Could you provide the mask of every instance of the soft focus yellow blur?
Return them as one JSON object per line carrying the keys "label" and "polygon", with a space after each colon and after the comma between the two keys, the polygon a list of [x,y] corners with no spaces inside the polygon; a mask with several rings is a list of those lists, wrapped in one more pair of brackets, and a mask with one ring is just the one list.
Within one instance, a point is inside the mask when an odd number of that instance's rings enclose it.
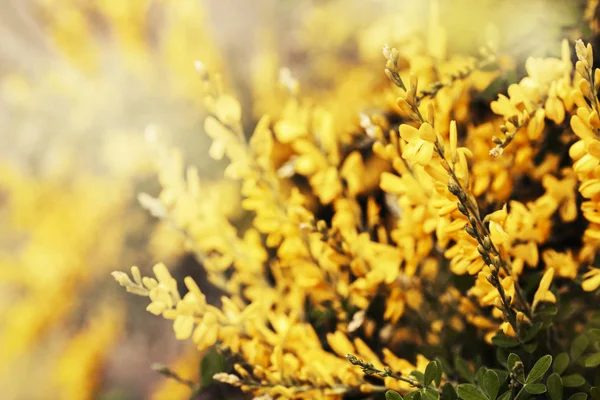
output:
{"label": "soft focus yellow blur", "polygon": [[[169,226],[159,224],[136,203],[137,192],[156,191],[155,155],[143,136],[158,129],[161,141],[183,147],[185,162],[196,165],[203,177],[218,178],[222,169],[207,158],[208,139],[202,133],[202,85],[192,64],[199,59],[211,70],[224,72],[223,82],[233,88],[244,103],[244,122],[249,125],[266,110],[283,113],[280,100],[286,95],[279,81],[281,67],[289,67],[305,94],[334,111],[338,123],[357,124],[355,109],[387,101],[373,98],[373,86],[384,82],[381,49],[385,43],[397,45],[407,30],[435,30],[440,23],[448,27],[448,46],[474,52],[489,31],[504,39],[498,47],[505,53],[532,55],[532,48],[522,48],[520,42],[537,43],[536,52],[547,53],[544,43],[555,43],[581,20],[580,2],[536,1],[467,1],[345,0],[2,0],[0,19],[0,391],[2,399],[136,399],[149,397],[175,399],[189,396],[187,390],[173,391],[148,367],[152,361],[171,363],[185,371],[195,371],[199,356],[170,341],[170,324],[130,310],[125,298],[115,285],[108,272],[135,264],[146,270],[157,260],[175,265],[184,253],[181,241],[175,240]],[[430,7],[440,7],[439,20],[430,21]],[[439,57],[446,57],[441,47]]]}

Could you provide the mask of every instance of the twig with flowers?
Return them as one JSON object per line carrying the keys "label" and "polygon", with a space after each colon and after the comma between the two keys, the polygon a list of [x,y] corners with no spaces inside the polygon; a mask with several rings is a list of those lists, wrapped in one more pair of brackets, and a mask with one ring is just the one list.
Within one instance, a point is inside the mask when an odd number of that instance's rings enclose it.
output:
{"label": "twig with flowers", "polygon": [[[437,135],[432,136],[435,151],[440,157],[442,166],[450,176],[450,181],[447,186],[449,191],[459,200],[458,209],[468,220],[469,225],[465,227],[466,232],[478,242],[477,250],[485,263],[490,267],[491,273],[487,280],[499,291],[503,313],[517,334],[520,332],[520,323],[523,319],[517,319],[517,314],[511,306],[512,299],[506,295],[504,288],[500,281],[499,271],[503,270],[508,276],[512,276],[511,268],[504,259],[498,248],[492,242],[489,231],[480,217],[478,207],[475,201],[458,178],[453,166],[456,162],[457,130],[454,122],[450,129],[450,142],[451,164],[446,157],[444,146]],[[405,113],[419,124],[434,123],[431,119],[428,123],[419,109],[418,98],[416,94],[418,83],[416,79],[411,80],[410,89],[407,90],[400,76],[397,65],[399,54],[397,49],[390,49],[386,46],[384,50],[384,55],[387,59],[386,68],[386,74],[397,86],[405,91],[406,95],[398,99],[400,107],[409,112]],[[516,293],[527,317],[531,319],[531,309],[517,281],[515,281]],[[428,114],[433,115],[431,109]]]}

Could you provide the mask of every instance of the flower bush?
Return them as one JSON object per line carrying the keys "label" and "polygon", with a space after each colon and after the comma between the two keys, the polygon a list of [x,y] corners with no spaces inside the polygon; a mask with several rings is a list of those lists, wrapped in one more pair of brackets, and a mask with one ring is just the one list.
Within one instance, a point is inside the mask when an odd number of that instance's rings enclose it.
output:
{"label": "flower bush", "polygon": [[[523,65],[499,53],[492,34],[476,55],[457,55],[448,52],[445,31],[433,28],[426,38],[410,35],[398,40],[397,48],[385,45],[379,67],[371,71],[361,100],[341,90],[327,100],[303,96],[302,83],[289,68],[281,71],[282,102],[264,102],[267,113],[248,131],[240,102],[226,89],[219,74],[200,61],[195,64],[207,114],[203,129],[212,140],[210,157],[228,162],[223,178],[239,185],[240,201],[216,184],[203,182],[197,167],[184,165],[180,151],[166,148],[152,131],[148,136],[156,155],[161,191],[157,195],[139,194],[141,205],[174,227],[185,237],[187,247],[202,265],[212,286],[224,293],[219,302],[210,302],[191,276],[178,283],[163,263],[154,265],[154,277],[142,276],[138,267],[112,275],[129,292],[149,298],[148,312],[172,321],[176,339],[193,341],[199,351],[222,354],[228,362],[212,377],[256,399],[295,398],[477,399],[600,399],[600,270],[596,254],[600,245],[600,127],[599,106],[600,70],[594,68],[593,47],[581,41],[557,43],[561,58],[528,58]],[[156,369],[201,393],[205,386],[182,379],[164,365]],[[243,208],[251,223],[233,212]],[[521,80],[506,78],[521,73]],[[346,72],[337,69],[336,80]]]}

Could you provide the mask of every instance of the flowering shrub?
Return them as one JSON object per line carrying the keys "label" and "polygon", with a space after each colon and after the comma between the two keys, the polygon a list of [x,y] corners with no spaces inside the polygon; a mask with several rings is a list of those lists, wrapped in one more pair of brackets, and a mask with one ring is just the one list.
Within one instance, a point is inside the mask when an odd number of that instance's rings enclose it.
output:
{"label": "flowering shrub", "polygon": [[[289,70],[282,70],[281,82],[288,92],[284,107],[260,118],[249,135],[245,130],[240,103],[224,87],[219,76],[201,62],[196,63],[207,113],[203,128],[212,141],[210,157],[228,160],[224,178],[240,184],[241,206],[252,218],[251,226],[242,229],[225,191],[203,183],[195,166],[184,167],[180,152],[167,150],[153,137],[162,191],[155,197],[142,193],[138,200],[155,216],[166,220],[185,236],[188,247],[202,265],[211,284],[227,295],[212,305],[194,280],[186,276],[181,287],[161,262],[153,267],[155,277],[143,277],[138,268],[112,274],[129,292],[149,298],[148,311],[172,321],[176,339],[193,341],[200,351],[218,349],[233,365],[216,372],[213,379],[232,385],[255,398],[322,398],[451,399],[478,400],[543,398],[600,399],[600,270],[596,253],[600,245],[600,127],[599,106],[600,70],[594,68],[593,50],[590,44],[562,42],[561,58],[528,58],[523,79],[506,83],[507,72],[519,70],[511,60],[497,56],[493,39],[475,56],[446,55],[444,33],[434,29],[426,44],[410,37],[399,48],[383,47],[385,75],[375,69],[371,78],[370,105],[355,109],[352,117],[347,109],[317,105],[302,95],[302,85]],[[156,369],[201,392],[200,385],[180,378],[165,366]]]}

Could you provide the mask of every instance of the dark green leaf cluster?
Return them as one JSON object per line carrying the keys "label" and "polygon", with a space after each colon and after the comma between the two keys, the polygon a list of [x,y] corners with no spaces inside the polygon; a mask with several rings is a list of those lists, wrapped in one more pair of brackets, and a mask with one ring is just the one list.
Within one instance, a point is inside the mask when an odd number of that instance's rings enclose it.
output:
{"label": "dark green leaf cluster", "polygon": [[[480,357],[470,362],[457,355],[451,365],[444,357],[439,357],[428,364],[424,371],[413,371],[408,378],[387,368],[378,376],[390,376],[411,383],[415,390],[402,394],[389,390],[385,394],[385,400],[413,399],[432,400],[529,400],[537,399],[554,400],[600,400],[600,313],[593,314],[584,325],[583,332],[575,336],[566,348],[556,347],[561,350],[554,355],[548,341],[558,314],[554,306],[542,317],[549,320],[534,322],[524,330],[519,338],[508,337],[499,331],[492,341],[497,351],[494,369],[481,364]],[[358,365],[373,366],[353,356],[348,356]],[[547,354],[537,355],[540,348]]]}

